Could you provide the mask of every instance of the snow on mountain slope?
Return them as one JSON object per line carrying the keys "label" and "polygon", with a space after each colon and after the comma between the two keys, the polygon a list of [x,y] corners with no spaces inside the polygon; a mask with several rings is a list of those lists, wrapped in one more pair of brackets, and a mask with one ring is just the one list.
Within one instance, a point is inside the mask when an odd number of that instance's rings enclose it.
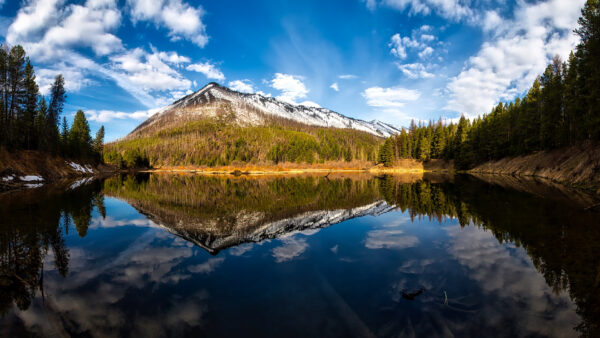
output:
{"label": "snow on mountain slope", "polygon": [[201,116],[207,116],[215,117],[221,114],[229,112],[228,107],[235,115],[235,121],[241,125],[258,125],[264,122],[267,115],[292,120],[304,124],[323,127],[348,128],[364,131],[380,137],[386,137],[400,132],[400,129],[388,124],[375,120],[369,122],[344,116],[336,112],[323,108],[309,107],[301,105],[294,105],[258,94],[240,93],[214,83],[210,83],[202,89],[178,100],[164,108],[137,127],[129,136],[134,136],[142,134],[147,130],[159,129],[172,123],[176,123],[183,120],[192,120]]}

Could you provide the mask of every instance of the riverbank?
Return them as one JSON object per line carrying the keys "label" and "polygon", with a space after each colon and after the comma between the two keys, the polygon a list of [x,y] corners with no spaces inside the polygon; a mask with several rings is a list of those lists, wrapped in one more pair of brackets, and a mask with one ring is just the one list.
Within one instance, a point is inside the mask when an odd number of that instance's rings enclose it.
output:
{"label": "riverbank", "polygon": [[600,193],[600,145],[596,143],[587,142],[576,146],[567,147],[550,151],[540,151],[529,155],[523,156],[505,158],[497,161],[492,161],[481,164],[468,171],[469,173],[478,174],[504,175],[541,178],[573,187],[597,191],[595,192]]}
{"label": "riverbank", "polygon": [[27,150],[23,151],[10,152],[4,149],[0,149],[0,192],[11,190],[20,189],[36,188],[46,184],[60,181],[66,179],[74,179],[82,177],[98,176],[105,175],[116,172],[116,168],[102,164],[98,165],[90,162],[82,161],[75,161],[57,156],[50,155],[44,152]]}

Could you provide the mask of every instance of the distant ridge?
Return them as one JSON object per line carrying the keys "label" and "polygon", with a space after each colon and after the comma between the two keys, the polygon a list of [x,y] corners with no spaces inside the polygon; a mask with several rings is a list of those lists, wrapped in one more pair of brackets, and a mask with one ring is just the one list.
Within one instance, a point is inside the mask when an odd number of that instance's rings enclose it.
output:
{"label": "distant ridge", "polygon": [[144,134],[148,131],[160,129],[178,122],[197,119],[201,117],[218,117],[224,113],[233,113],[235,122],[240,125],[261,125],[268,116],[281,118],[312,126],[342,128],[348,128],[363,131],[381,137],[386,137],[400,132],[400,129],[386,123],[375,120],[369,122],[363,120],[351,118],[325,108],[309,107],[302,105],[295,105],[258,94],[241,93],[212,82],[201,89],[178,100],[161,110],[134,129],[128,136],[129,138]]}

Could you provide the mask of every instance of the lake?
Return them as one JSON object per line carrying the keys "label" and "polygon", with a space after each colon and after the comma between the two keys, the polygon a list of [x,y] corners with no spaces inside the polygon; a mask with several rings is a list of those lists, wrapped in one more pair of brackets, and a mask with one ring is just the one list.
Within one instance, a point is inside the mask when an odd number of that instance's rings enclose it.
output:
{"label": "lake", "polygon": [[586,195],[550,185],[508,177],[443,176],[436,175],[376,177],[364,174],[332,174],[327,176],[231,177],[161,174],[143,174],[64,183],[0,195],[0,328],[1,336],[119,336],[304,337],[479,336],[522,337],[553,336],[557,337],[600,336],[600,213],[583,209],[592,202]]}

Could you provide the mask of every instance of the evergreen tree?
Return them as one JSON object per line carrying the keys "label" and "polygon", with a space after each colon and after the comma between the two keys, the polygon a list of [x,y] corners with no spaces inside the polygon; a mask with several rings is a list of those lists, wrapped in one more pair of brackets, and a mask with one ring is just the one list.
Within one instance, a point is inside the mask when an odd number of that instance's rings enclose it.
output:
{"label": "evergreen tree", "polygon": [[71,154],[77,157],[89,157],[92,153],[92,142],[90,134],[90,128],[84,113],[80,110],[78,110],[75,115],[68,137],[70,146]]}
{"label": "evergreen tree", "polygon": [[42,95],[39,99],[38,107],[34,122],[34,126],[37,137],[38,146],[37,144],[38,149],[42,149],[45,138],[40,136],[45,135],[45,131],[47,118],[47,106],[45,98]]}
{"label": "evergreen tree", "polygon": [[63,117],[61,133],[60,134],[60,144],[61,152],[63,156],[68,156],[70,153],[69,129],[68,123],[66,117]]}
{"label": "evergreen tree", "polygon": [[104,139],[105,133],[104,126],[101,126],[99,130],[97,132],[95,137],[93,141],[93,146],[94,150],[100,157],[101,158],[103,152],[104,144]]}
{"label": "evergreen tree", "polygon": [[37,146],[37,135],[34,124],[37,111],[39,88],[35,80],[35,76],[33,67],[30,62],[27,62],[25,69],[25,76],[24,83],[25,91],[24,106],[21,124],[21,132],[23,136],[23,146],[27,149],[32,149]]}
{"label": "evergreen tree", "polygon": [[57,75],[50,91],[51,95],[50,101],[48,107],[47,117],[45,129],[45,137],[47,145],[47,149],[54,152],[58,149],[59,143],[59,134],[58,129],[59,117],[62,112],[66,98],[66,93],[64,87],[64,79],[61,75]]}

